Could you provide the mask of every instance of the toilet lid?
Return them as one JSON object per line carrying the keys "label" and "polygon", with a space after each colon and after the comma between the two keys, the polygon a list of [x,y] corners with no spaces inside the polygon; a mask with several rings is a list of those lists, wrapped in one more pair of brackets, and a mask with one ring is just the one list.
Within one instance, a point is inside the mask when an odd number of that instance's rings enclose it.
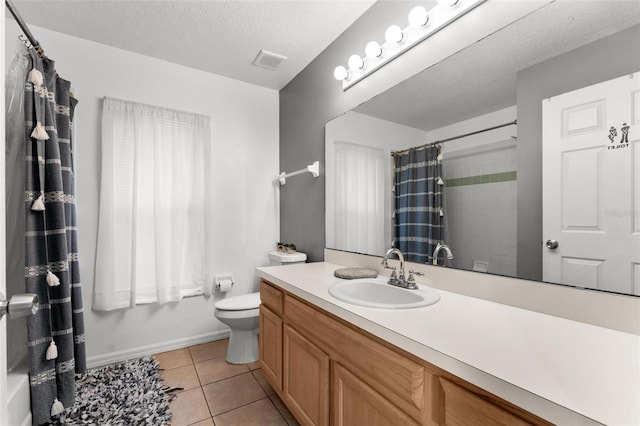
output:
{"label": "toilet lid", "polygon": [[260,292],[243,295],[230,297],[219,301],[215,303],[215,308],[221,310],[225,310],[232,311],[254,309],[258,308],[260,304]]}

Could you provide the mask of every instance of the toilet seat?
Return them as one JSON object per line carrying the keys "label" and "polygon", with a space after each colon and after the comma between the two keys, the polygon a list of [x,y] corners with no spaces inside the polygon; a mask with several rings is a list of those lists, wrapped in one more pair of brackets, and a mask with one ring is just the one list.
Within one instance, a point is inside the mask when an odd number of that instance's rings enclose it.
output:
{"label": "toilet seat", "polygon": [[223,311],[236,311],[255,310],[259,308],[260,302],[260,293],[258,292],[248,294],[236,296],[221,300],[215,303],[216,310]]}
{"label": "toilet seat", "polygon": [[256,319],[259,315],[259,308],[244,310],[223,310],[215,308],[214,315],[218,318],[233,319],[250,318],[255,317]]}

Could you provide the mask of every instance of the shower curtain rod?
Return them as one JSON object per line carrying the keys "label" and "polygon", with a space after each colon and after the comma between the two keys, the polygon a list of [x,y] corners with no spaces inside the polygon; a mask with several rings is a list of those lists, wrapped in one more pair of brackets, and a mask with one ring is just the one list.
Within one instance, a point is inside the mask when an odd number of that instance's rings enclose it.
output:
{"label": "shower curtain rod", "polygon": [[[412,148],[415,149],[423,149],[430,146],[447,142],[482,133],[500,128],[509,126],[513,125],[517,125],[517,118],[511,122],[501,124],[472,132],[432,142]],[[391,152],[391,156],[404,155],[409,152],[409,149]]]}
{"label": "shower curtain rod", "polygon": [[5,4],[7,8],[10,12],[31,44],[32,47],[39,53],[43,52],[43,51],[38,42],[34,37],[28,28],[26,24],[13,4],[10,0],[5,0]]}

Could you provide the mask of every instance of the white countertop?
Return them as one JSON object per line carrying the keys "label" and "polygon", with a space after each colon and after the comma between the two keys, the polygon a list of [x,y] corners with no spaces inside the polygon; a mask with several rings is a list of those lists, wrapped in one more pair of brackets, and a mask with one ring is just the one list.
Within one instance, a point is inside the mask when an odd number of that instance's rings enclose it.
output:
{"label": "white countertop", "polygon": [[441,300],[434,305],[422,308],[394,310],[362,307],[342,302],[329,295],[328,288],[337,280],[332,273],[343,266],[323,262],[257,268],[258,275],[287,291],[427,361],[554,423],[569,425],[602,423],[609,425],[640,425],[640,336],[578,322],[440,290]]}

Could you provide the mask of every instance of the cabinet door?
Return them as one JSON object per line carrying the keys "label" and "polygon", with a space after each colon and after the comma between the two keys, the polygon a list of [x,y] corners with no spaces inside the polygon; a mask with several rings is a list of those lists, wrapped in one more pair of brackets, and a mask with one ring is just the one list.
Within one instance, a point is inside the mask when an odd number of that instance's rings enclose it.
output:
{"label": "cabinet door", "polygon": [[283,324],[281,318],[276,315],[263,305],[261,305],[259,319],[259,343],[260,363],[263,373],[272,386],[279,391],[282,389],[282,336]]}
{"label": "cabinet door", "polygon": [[334,362],[332,366],[332,383],[333,425],[338,426],[365,425],[370,426],[419,425],[411,417],[403,412],[384,397],[341,365]]}
{"label": "cabinet door", "polygon": [[302,424],[323,425],[329,425],[329,356],[308,340],[285,323],[284,327],[283,364],[283,400],[294,415]]}

